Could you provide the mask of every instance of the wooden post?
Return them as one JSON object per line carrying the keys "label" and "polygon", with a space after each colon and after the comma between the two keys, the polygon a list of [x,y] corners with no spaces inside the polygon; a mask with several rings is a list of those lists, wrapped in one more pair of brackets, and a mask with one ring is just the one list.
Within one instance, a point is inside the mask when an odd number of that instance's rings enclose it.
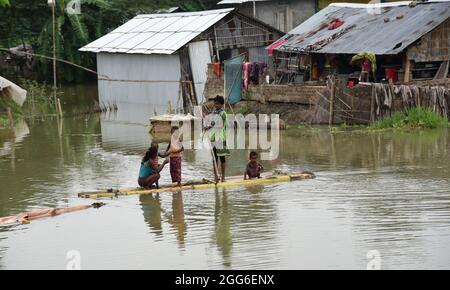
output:
{"label": "wooden post", "polygon": [[404,78],[404,82],[407,83],[410,81],[411,65],[411,60],[410,60],[406,57],[405,63],[405,67],[404,72],[405,73]]}
{"label": "wooden post", "polygon": [[219,46],[217,38],[217,32],[215,24],[214,27],[214,34],[215,40],[216,52],[217,60],[220,64],[220,57]]}
{"label": "wooden post", "polygon": [[189,81],[190,95],[192,96],[189,99],[190,107],[189,111],[193,112],[193,106],[198,103],[198,101],[195,94],[193,83],[192,81]]}
{"label": "wooden post", "polygon": [[168,102],[168,111],[167,109],[168,113],[168,114],[172,114],[172,104],[170,100]]}
{"label": "wooden post", "polygon": [[370,113],[370,123],[373,123],[375,120],[374,115],[375,99],[375,91],[374,93],[375,88],[376,87],[372,86],[371,102]]}
{"label": "wooden post", "polygon": [[329,118],[329,126],[331,126],[333,125],[334,115],[334,108],[335,90],[335,85],[334,80],[330,79],[331,83],[330,101]]}

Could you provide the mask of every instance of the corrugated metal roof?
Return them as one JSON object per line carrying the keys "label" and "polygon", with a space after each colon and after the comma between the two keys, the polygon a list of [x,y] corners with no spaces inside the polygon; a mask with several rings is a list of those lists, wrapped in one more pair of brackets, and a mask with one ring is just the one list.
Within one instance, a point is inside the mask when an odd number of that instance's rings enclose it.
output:
{"label": "corrugated metal roof", "polygon": [[[444,21],[450,17],[450,1],[437,1],[433,2],[418,3],[414,6],[409,6],[410,2],[401,2],[397,4],[390,3],[373,5],[332,4],[319,12],[283,37],[287,41],[275,50],[281,51],[288,51],[339,54],[354,54],[364,51],[370,51],[378,55],[387,55],[398,54],[421,37],[435,28]],[[344,25],[332,30],[328,30],[328,26],[336,18],[344,21]]]}
{"label": "corrugated metal roof", "polygon": [[196,12],[161,14],[150,14],[137,16],[116,29],[110,33],[83,47],[79,51],[119,53],[152,54],[172,54],[206,30],[229,14],[234,9],[225,9]]}

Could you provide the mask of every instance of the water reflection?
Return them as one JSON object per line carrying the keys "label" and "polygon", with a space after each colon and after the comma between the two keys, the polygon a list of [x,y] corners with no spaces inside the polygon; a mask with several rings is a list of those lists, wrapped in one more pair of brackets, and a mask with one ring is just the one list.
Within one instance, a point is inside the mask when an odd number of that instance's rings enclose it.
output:
{"label": "water reflection", "polygon": [[233,241],[231,231],[231,226],[230,222],[231,214],[231,209],[228,202],[228,195],[225,189],[220,194],[218,188],[215,191],[215,199],[214,222],[214,230],[213,240],[217,246],[220,252],[223,259],[223,266],[227,267],[231,267],[232,263],[231,258],[231,253],[233,245]]}
{"label": "water reflection", "polygon": [[[163,194],[107,200],[108,206],[101,210],[44,220],[25,227],[0,228],[0,268],[26,268],[34,251],[46,253],[32,264],[37,268],[64,268],[53,256],[54,249],[60,250],[63,256],[68,249],[81,248],[85,254],[86,267],[166,268],[253,269],[282,268],[366,268],[366,251],[376,249],[382,253],[384,268],[448,268],[450,259],[450,179],[449,130],[374,133],[342,132],[331,134],[327,129],[306,129],[281,131],[280,157],[275,161],[262,161],[266,171],[277,169],[289,171],[310,170],[318,174],[317,180],[250,187]],[[30,120],[22,133],[17,129],[16,137],[0,135],[0,215],[5,216],[28,210],[92,202],[77,199],[75,193],[100,188],[135,187],[141,156],[152,140],[147,127],[153,108],[142,108],[139,112],[130,107],[121,109],[115,113],[62,119]],[[212,177],[210,151],[186,150],[183,155],[183,180]],[[228,175],[242,175],[249,151],[237,149],[228,160]],[[162,174],[161,184],[171,181],[167,167]],[[115,254],[107,259],[97,259],[102,251]],[[157,262],[151,255],[161,253]]]}
{"label": "water reflection", "polygon": [[[15,151],[16,145],[21,143],[30,133],[29,128],[25,120],[19,120],[15,125],[13,129],[0,129],[0,157],[11,155],[12,163],[15,159]],[[14,166],[14,163],[11,164]]]}
{"label": "water reflection", "polygon": [[161,201],[159,195],[141,195],[139,199],[145,222],[149,227],[151,232],[157,235],[157,237],[163,237],[162,224],[162,218],[161,216],[162,212]]}
{"label": "water reflection", "polygon": [[178,242],[180,248],[184,248],[187,231],[187,225],[185,221],[183,198],[182,193],[174,193],[172,196],[172,210],[170,211],[163,208],[159,194],[151,195],[144,195],[139,197],[139,199],[145,222],[150,227],[150,232],[156,235],[156,240],[162,240],[164,236],[163,233],[163,221],[167,222],[175,232],[176,239]]}
{"label": "water reflection", "polygon": [[[31,120],[28,126],[23,126],[21,130],[16,131],[16,138],[2,144],[3,154],[0,158],[0,184],[2,184],[0,198],[0,215],[5,216],[27,210],[30,206],[43,207],[55,207],[64,195],[73,195],[74,193],[67,190],[72,182],[77,182],[75,169],[88,167],[90,160],[86,153],[91,146],[97,146],[99,139],[99,116],[89,116],[64,120],[64,126],[62,120],[50,119],[43,122],[36,120]],[[10,161],[11,166],[5,166],[5,161]],[[68,178],[67,174],[75,173]]]}
{"label": "water reflection", "polygon": [[174,193],[172,196],[172,213],[166,214],[166,218],[168,222],[176,232],[177,239],[181,248],[185,247],[185,239],[187,232],[187,225],[185,221],[185,217],[183,199],[183,193]]}
{"label": "water reflection", "polygon": [[[417,166],[422,166],[432,169],[436,162],[441,163],[448,155],[449,130],[445,129],[411,132],[387,132],[381,133],[351,132],[332,134],[322,130],[290,130],[282,134],[283,141],[280,149],[282,153],[279,162],[294,161],[289,163],[304,164],[308,167],[322,168],[326,169],[333,168],[366,168],[375,169],[388,166],[399,166],[400,171],[404,165]],[[448,176],[448,167],[444,166],[439,170],[435,170],[437,175]]]}

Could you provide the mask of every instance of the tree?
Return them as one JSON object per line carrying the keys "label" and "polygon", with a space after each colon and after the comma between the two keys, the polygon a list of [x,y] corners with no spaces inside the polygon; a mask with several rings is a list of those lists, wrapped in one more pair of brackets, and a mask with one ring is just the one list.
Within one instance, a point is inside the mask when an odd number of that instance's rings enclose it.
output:
{"label": "tree", "polygon": [[[56,54],[57,58],[64,59],[77,64],[88,66],[92,65],[92,58],[81,54],[78,51],[79,48],[87,44],[91,39],[83,14],[79,14],[69,13],[66,7],[70,0],[57,0],[56,11]],[[39,54],[48,55],[52,52],[53,40],[53,27],[52,18],[49,17],[42,30],[37,41]],[[66,64],[58,63],[58,78],[69,82],[82,80],[84,72]],[[86,4],[97,8],[97,10],[108,7],[109,3],[104,0],[81,0],[81,5]],[[50,61],[47,59],[40,59],[41,68],[46,75],[50,75],[51,70]]]}
{"label": "tree", "polygon": [[0,7],[9,6],[10,5],[9,0],[0,0]]}
{"label": "tree", "polygon": [[[212,8],[216,1],[208,0],[81,0],[81,14],[68,14],[65,9],[70,0],[56,0],[56,49],[57,57],[95,70],[95,55],[88,53],[82,53],[77,50],[90,42],[108,33],[138,14],[152,13],[157,10],[177,6],[187,11],[201,10]],[[52,36],[53,32],[51,10],[47,4],[47,0],[0,0],[0,47],[7,48],[17,46],[25,43],[31,45],[37,53],[50,57],[52,56]],[[85,72],[66,64],[58,63],[58,77],[62,80],[71,82],[84,80]],[[46,59],[38,58],[37,70],[41,80],[52,81],[52,70],[51,61]]]}

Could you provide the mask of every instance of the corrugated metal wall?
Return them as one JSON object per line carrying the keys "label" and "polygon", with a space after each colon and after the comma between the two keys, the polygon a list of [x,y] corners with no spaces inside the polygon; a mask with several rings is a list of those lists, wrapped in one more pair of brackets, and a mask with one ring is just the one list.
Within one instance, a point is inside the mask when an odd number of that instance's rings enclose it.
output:
{"label": "corrugated metal wall", "polygon": [[258,47],[265,47],[271,44],[282,36],[281,32],[262,23],[246,16],[242,14],[232,13],[217,23],[214,27],[208,30],[196,39],[201,40],[213,40],[214,48],[219,50]]}
{"label": "corrugated metal wall", "polygon": [[[282,1],[268,1],[256,2],[256,18],[271,26],[276,28],[282,31],[287,32],[299,25],[310,17],[315,13],[315,0],[286,0]],[[238,11],[249,16],[253,16],[253,3],[248,2],[238,6]],[[370,0],[357,0],[366,3]],[[329,2],[335,2],[330,0]]]}
{"label": "corrugated metal wall", "polygon": [[189,44],[189,50],[190,60],[195,87],[195,91],[197,99],[199,103],[204,101],[204,91],[207,79],[207,74],[208,64],[211,63],[211,48],[210,41],[199,41],[197,42],[193,42]]}
{"label": "corrugated metal wall", "polygon": [[[177,106],[178,100],[182,107],[182,100],[179,96],[181,71],[180,66],[180,60],[178,55],[148,55],[99,53],[97,56],[97,63],[99,78],[99,95],[100,101],[107,104],[120,103],[128,103],[152,105],[159,107],[167,107],[168,102],[171,101],[173,109]],[[106,75],[110,80],[104,80]]]}

